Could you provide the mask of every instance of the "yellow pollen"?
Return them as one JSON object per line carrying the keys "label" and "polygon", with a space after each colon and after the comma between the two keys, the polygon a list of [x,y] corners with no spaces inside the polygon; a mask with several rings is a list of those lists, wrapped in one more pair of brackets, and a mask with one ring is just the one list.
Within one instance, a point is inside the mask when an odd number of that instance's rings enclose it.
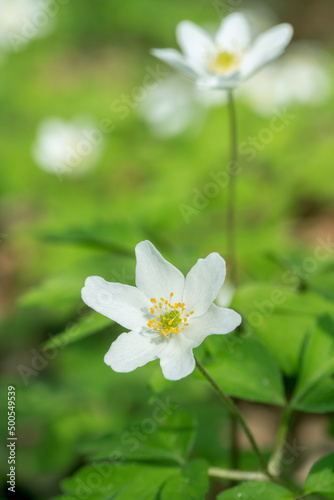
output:
{"label": "yellow pollen", "polygon": [[220,51],[214,57],[209,59],[208,64],[208,68],[210,72],[216,74],[221,75],[229,72],[233,70],[237,70],[239,66],[241,61],[241,57],[238,53],[225,51]]}
{"label": "yellow pollen", "polygon": [[189,314],[185,314],[185,303],[178,302],[172,303],[173,292],[169,295],[169,299],[160,298],[158,303],[156,298],[151,298],[150,300],[152,304],[159,304],[149,309],[153,317],[148,320],[147,326],[157,332],[165,338],[168,338],[170,334],[178,334],[185,329],[183,327],[189,326],[188,317],[195,312],[191,311]]}

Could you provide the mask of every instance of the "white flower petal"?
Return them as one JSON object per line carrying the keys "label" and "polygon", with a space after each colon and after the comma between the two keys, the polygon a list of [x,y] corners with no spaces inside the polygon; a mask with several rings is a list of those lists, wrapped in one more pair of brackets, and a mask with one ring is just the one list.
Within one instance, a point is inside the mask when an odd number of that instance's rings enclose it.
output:
{"label": "white flower petal", "polygon": [[243,78],[247,78],[264,65],[270,61],[280,56],[290,41],[293,35],[293,29],[291,25],[286,23],[283,23],[272,28],[257,37],[249,51],[245,55],[242,62],[241,71]]}
{"label": "white flower petal", "polygon": [[182,300],[185,281],[183,274],[175,267],[164,259],[160,253],[156,249],[153,244],[148,241],[143,241],[136,246],[136,256],[137,260],[136,271],[136,286],[149,298],[155,298],[159,300],[160,298],[169,299],[170,293],[174,293],[173,301],[177,302]]}
{"label": "white flower petal", "polygon": [[180,72],[186,76],[193,79],[197,77],[197,72],[193,69],[191,65],[183,55],[178,51],[174,49],[152,49],[151,54],[166,63],[173,67]]}
{"label": "white flower petal", "polygon": [[152,338],[133,331],[127,333],[123,333],[112,343],[110,348],[104,358],[104,362],[111,367],[114,371],[123,373],[132,371],[139,367],[143,366],[149,362],[158,358],[163,345],[160,339]]}
{"label": "white flower petal", "polygon": [[238,52],[242,51],[246,49],[250,42],[250,29],[247,20],[243,14],[239,13],[233,13],[223,19],[215,39],[217,45],[222,49],[228,51]]}
{"label": "white flower petal", "polygon": [[112,283],[105,281],[102,277],[93,276],[86,279],[84,288],[82,290],[82,299],[87,305],[98,312],[120,324],[124,327],[130,329],[134,329],[138,331],[142,328],[146,327],[147,321],[147,315],[152,304],[143,293],[135,287],[119,283]]}
{"label": "white flower petal", "polygon": [[178,380],[187,376],[195,369],[195,361],[192,350],[192,343],[186,337],[181,334],[171,336],[167,341],[167,344],[160,354],[160,364],[164,377],[169,380]]}
{"label": "white flower petal", "polygon": [[225,279],[226,273],[226,265],[224,259],[217,253],[211,253],[204,259],[199,259],[198,261],[189,272],[186,277],[185,287],[183,297],[183,301],[186,305],[186,309],[187,313],[193,310],[194,314],[191,318],[195,318],[202,315],[206,312],[217,296]]}
{"label": "white flower petal", "polygon": [[187,57],[201,63],[205,62],[207,55],[214,51],[214,43],[204,29],[189,21],[182,21],[177,25],[176,32],[177,40],[182,50]]}
{"label": "white flower petal", "polygon": [[189,326],[184,329],[183,335],[192,342],[192,347],[194,348],[199,346],[207,336],[214,334],[226,334],[233,331],[238,326],[239,326],[242,320],[241,316],[233,310],[219,307],[213,304],[205,314],[197,318],[191,319]]}

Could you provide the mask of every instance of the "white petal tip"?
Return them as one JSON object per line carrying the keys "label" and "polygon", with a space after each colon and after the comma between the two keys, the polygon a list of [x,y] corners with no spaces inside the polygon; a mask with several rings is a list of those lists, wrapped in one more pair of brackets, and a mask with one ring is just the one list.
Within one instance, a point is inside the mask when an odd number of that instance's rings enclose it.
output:
{"label": "white petal tip", "polygon": [[117,358],[114,357],[111,352],[113,343],[108,352],[105,354],[104,359],[104,363],[111,368],[114,372],[121,373],[127,373],[131,371],[133,371],[133,369],[126,369],[126,365],[119,366],[119,363],[117,363]]}
{"label": "white petal tip", "polygon": [[90,306],[89,301],[89,300],[92,295],[95,296],[96,289],[96,285],[101,278],[97,276],[91,276],[86,278],[83,288],[81,290],[81,295],[82,299],[86,304]]}
{"label": "white petal tip", "polygon": [[288,44],[291,40],[293,36],[294,32],[293,26],[291,24],[287,23],[283,23],[277,26],[279,27],[276,28],[280,28],[282,36],[284,35],[286,44]]}
{"label": "white petal tip", "polygon": [[165,49],[152,48],[154,49],[150,49],[149,53],[154,56],[159,57],[159,54]]}
{"label": "white petal tip", "polygon": [[157,251],[153,244],[148,240],[145,240],[138,243],[135,248],[135,254],[138,262],[138,255],[142,252],[153,251],[157,252]]}
{"label": "white petal tip", "polygon": [[193,366],[192,369],[179,373],[172,373],[166,372],[166,368],[165,370],[161,367],[163,375],[166,380],[173,381],[175,382],[187,377],[188,376],[194,371],[195,367],[195,361]]}
{"label": "white petal tip", "polygon": [[236,327],[234,328],[237,328],[242,322],[242,318],[240,314],[235,312],[236,318]]}

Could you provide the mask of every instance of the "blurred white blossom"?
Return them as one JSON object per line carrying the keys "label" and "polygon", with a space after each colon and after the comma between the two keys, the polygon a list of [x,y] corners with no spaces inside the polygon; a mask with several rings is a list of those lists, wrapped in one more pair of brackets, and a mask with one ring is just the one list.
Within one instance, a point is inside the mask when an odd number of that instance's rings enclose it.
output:
{"label": "blurred white blossom", "polygon": [[264,66],[281,55],[292,38],[293,30],[291,24],[285,23],[277,25],[262,33],[252,41],[250,26],[244,14],[236,12],[224,17],[214,37],[202,28],[190,21],[185,20],[178,24],[176,30],[176,37],[182,52],[170,48],[166,49],[154,49],[150,52],[155,56],[173,67],[186,76],[195,81],[200,88],[223,89],[231,89],[236,87],[243,81],[251,76]]}
{"label": "blurred white blossom", "polygon": [[219,307],[228,307],[231,305],[236,289],[234,285],[230,282],[229,281],[225,281],[219,292],[215,302]]}
{"label": "blurred white blossom", "polygon": [[5,52],[18,52],[31,40],[48,34],[53,28],[57,9],[50,8],[50,3],[43,0],[38,1],[34,0],[0,0],[0,49]]}
{"label": "blurred white blossom", "polygon": [[331,80],[329,72],[329,56],[323,49],[313,42],[297,42],[291,45],[284,58],[276,61],[249,80],[239,91],[239,95],[254,111],[263,116],[271,116],[277,109],[288,105],[295,104],[312,106],[321,104],[329,97],[331,89]]}
{"label": "blurred white blossom", "polygon": [[94,167],[100,155],[103,145],[103,134],[91,121],[81,118],[76,118],[69,123],[59,118],[48,118],[39,125],[37,132],[37,137],[32,151],[34,159],[41,169],[57,175],[79,176],[84,174],[89,170]]}
{"label": "blurred white blossom", "polygon": [[226,94],[224,91],[212,90],[207,90],[201,91],[187,81],[176,76],[172,75],[164,79],[151,89],[147,96],[138,109],[139,116],[147,123],[153,135],[162,138],[174,137],[188,129],[198,131],[206,116],[206,110],[211,107],[218,106],[226,103]]}

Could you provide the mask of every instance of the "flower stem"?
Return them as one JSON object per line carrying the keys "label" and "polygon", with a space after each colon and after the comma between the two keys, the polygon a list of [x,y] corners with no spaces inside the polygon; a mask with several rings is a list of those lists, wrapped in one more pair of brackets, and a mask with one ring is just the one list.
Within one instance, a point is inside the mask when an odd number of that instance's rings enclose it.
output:
{"label": "flower stem", "polygon": [[235,417],[240,424],[248,438],[256,455],[257,455],[261,468],[266,472],[266,464],[257,445],[253,436],[244,419],[238,409],[235,405],[230,397],[226,394],[223,391],[218,385],[212,378],[201,363],[195,358],[197,368],[213,387],[226,406]]}
{"label": "flower stem", "polygon": [[291,410],[286,408],[283,413],[280,426],[278,432],[276,445],[273,453],[269,461],[268,468],[269,473],[273,476],[276,477],[280,476],[282,461],[286,439],[292,414]]}
{"label": "flower stem", "polygon": [[228,90],[228,105],[230,128],[230,166],[229,171],[230,173],[228,190],[227,213],[227,238],[228,260],[231,270],[230,277],[231,281],[235,286],[237,283],[236,251],[235,220],[236,190],[236,171],[238,158],[237,151],[237,133],[236,116],[234,98],[232,90]]}
{"label": "flower stem", "polygon": [[[230,414],[230,465],[231,469],[238,469],[239,467],[239,460],[238,437],[238,423],[234,414]],[[236,402],[233,403],[236,405]]]}
{"label": "flower stem", "polygon": [[246,471],[232,470],[224,469],[216,467],[209,467],[208,472],[209,476],[218,478],[227,479],[235,481],[270,481],[270,477],[266,473],[262,472],[254,471]]}
{"label": "flower stem", "polygon": [[[232,284],[237,285],[237,279],[236,256],[235,231],[235,216],[236,194],[236,186],[235,169],[237,166],[237,136],[236,117],[233,92],[232,90],[228,90],[228,105],[230,128],[230,166],[229,171],[230,173],[228,191],[227,212],[227,224],[226,228],[227,234],[227,251],[228,261],[230,268],[230,277]],[[237,468],[239,459],[237,433],[237,423],[235,415],[231,413],[230,422],[231,448],[230,457],[231,468]]]}

